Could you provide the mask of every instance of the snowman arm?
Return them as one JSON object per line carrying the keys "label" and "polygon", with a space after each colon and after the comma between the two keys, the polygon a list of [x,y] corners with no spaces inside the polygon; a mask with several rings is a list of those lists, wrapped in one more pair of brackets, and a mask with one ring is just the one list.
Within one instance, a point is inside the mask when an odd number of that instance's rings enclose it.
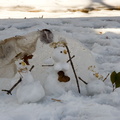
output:
{"label": "snowman arm", "polygon": [[70,62],[72,68],[76,81],[78,89],[79,94],[80,92],[80,88],[77,76],[73,63],[71,57],[72,59],[70,52],[70,51],[67,45],[65,45],[65,46],[67,50]]}
{"label": "snowman arm", "polygon": [[8,96],[9,94],[12,95],[12,93],[11,93],[14,88],[22,81],[22,78],[20,78],[17,83],[15,83],[11,89],[7,90],[3,89],[2,91],[3,91],[7,92]]}
{"label": "snowman arm", "polygon": [[110,74],[109,72],[105,78],[104,78],[103,82],[107,79]]}
{"label": "snowman arm", "polygon": [[80,80],[85,84],[87,85],[88,83],[80,77],[78,77],[79,79]]}
{"label": "snowman arm", "polygon": [[51,67],[55,65],[53,64],[51,65],[42,65],[42,67]]}
{"label": "snowman arm", "polygon": [[29,71],[31,72],[32,70],[35,66],[33,64]]}
{"label": "snowman arm", "polygon": [[70,60],[74,58],[75,56],[74,54],[68,61],[67,59],[67,63],[71,61]]}

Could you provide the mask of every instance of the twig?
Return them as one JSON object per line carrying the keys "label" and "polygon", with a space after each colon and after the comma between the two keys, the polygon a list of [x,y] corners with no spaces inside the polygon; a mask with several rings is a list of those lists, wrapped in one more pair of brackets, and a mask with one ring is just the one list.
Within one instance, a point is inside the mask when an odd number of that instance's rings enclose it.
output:
{"label": "twig", "polygon": [[75,56],[74,54],[67,62],[67,63],[71,61],[70,60],[74,58]]}
{"label": "twig", "polygon": [[30,69],[29,71],[31,72],[34,67],[34,64]]}
{"label": "twig", "polygon": [[59,102],[63,102],[60,100],[52,98],[51,100]]}
{"label": "twig", "polygon": [[67,50],[69,58],[72,68],[73,72],[75,76],[78,89],[79,94],[80,93],[80,89],[78,79],[74,66],[72,61],[69,49],[67,45],[65,43],[65,46]]}
{"label": "twig", "polygon": [[7,92],[8,96],[9,94],[12,95],[12,93],[11,93],[14,88],[22,81],[22,78],[20,78],[17,83],[16,82],[10,90],[1,90]]}
{"label": "twig", "polygon": [[115,84],[112,84],[113,88],[113,92],[115,89]]}
{"label": "twig", "polygon": [[52,65],[42,65],[42,67],[50,67],[54,66],[54,64]]}
{"label": "twig", "polygon": [[88,83],[85,81],[80,77],[78,77],[83,83],[87,85]]}
{"label": "twig", "polygon": [[104,78],[103,82],[107,79],[110,74],[109,72],[108,75]]}
{"label": "twig", "polygon": [[[19,71],[20,76],[21,76],[17,83],[16,82],[10,90],[4,90],[6,89],[1,90],[7,92],[8,96],[9,94],[12,95],[12,93],[11,93],[14,88],[21,82],[23,77],[20,73]],[[31,72],[34,67],[34,64],[30,69],[29,71]]]}

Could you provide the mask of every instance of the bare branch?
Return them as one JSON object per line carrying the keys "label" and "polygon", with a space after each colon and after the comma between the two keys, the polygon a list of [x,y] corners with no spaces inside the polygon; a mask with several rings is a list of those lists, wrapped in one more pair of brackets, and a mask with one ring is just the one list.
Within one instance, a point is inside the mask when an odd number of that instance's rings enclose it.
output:
{"label": "bare branch", "polygon": [[54,64],[52,65],[42,65],[42,67],[50,67],[54,66]]}
{"label": "bare branch", "polygon": [[78,78],[76,72],[71,58],[72,58],[70,54],[70,52],[68,47],[65,43],[65,46],[67,50],[69,58],[72,68],[73,72],[75,76],[78,89],[79,94],[80,92],[80,90]]}
{"label": "bare branch", "polygon": [[78,77],[83,83],[87,85],[88,83],[85,81],[80,77]]}
{"label": "bare branch", "polygon": [[67,63],[71,61],[70,60],[74,58],[75,56],[74,54],[67,62]]}
{"label": "bare branch", "polygon": [[109,72],[108,75],[104,78],[103,82],[107,79],[110,74]]}
{"label": "bare branch", "polygon": [[31,72],[34,67],[34,64],[30,69],[29,71]]}
{"label": "bare branch", "polygon": [[17,83],[16,82],[10,90],[4,90],[6,89],[1,90],[7,92],[8,96],[9,94],[12,95],[12,93],[11,93],[14,88],[22,81],[22,78],[20,78]]}

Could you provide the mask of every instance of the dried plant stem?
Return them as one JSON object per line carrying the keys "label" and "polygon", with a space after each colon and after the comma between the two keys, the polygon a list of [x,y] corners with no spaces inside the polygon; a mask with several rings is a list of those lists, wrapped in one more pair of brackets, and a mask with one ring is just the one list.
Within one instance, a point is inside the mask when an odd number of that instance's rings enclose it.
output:
{"label": "dried plant stem", "polygon": [[[21,82],[23,77],[20,73],[19,71],[20,76],[21,76],[19,80],[18,79],[17,84],[16,82],[10,90],[4,90],[6,89],[1,90],[7,92],[8,96],[9,94],[12,95],[12,93],[11,93],[14,88]],[[34,67],[34,64],[30,69],[29,71],[31,72]]]}
{"label": "dried plant stem", "polygon": [[80,77],[78,77],[83,83],[87,85],[88,83],[85,81]]}
{"label": "dried plant stem", "polygon": [[52,98],[51,100],[59,102],[63,102],[61,100]]}
{"label": "dried plant stem", "polygon": [[54,64],[52,65],[42,65],[42,67],[50,67],[54,66]]}
{"label": "dried plant stem", "polygon": [[34,67],[34,64],[30,69],[29,71],[31,72]]}
{"label": "dried plant stem", "polygon": [[110,74],[108,72],[108,75],[104,78],[103,82],[107,79]]}
{"label": "dried plant stem", "polygon": [[111,84],[113,85],[113,92],[115,89],[115,84]]}
{"label": "dried plant stem", "polygon": [[12,93],[11,93],[14,88],[22,81],[22,78],[20,78],[17,83],[16,82],[10,90],[1,90],[7,92],[8,96],[10,93],[12,96]]}
{"label": "dried plant stem", "polygon": [[73,72],[75,76],[78,89],[79,94],[80,92],[80,90],[78,78],[76,72],[71,58],[72,58],[70,54],[70,52],[68,47],[65,43],[65,46],[67,50],[69,58]]}
{"label": "dried plant stem", "polygon": [[75,56],[74,54],[67,62],[67,63],[71,61],[70,60],[74,58]]}

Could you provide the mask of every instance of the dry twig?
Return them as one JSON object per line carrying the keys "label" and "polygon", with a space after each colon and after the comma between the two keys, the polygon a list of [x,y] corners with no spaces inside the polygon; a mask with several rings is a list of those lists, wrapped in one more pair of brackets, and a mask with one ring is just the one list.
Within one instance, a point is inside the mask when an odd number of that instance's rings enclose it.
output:
{"label": "dry twig", "polygon": [[42,67],[50,67],[54,66],[54,64],[52,65],[42,65]]}
{"label": "dry twig", "polygon": [[80,77],[78,77],[83,83],[87,85],[88,83],[85,81]]}
{"label": "dry twig", "polygon": [[73,72],[75,76],[78,89],[79,94],[80,92],[80,88],[78,78],[73,64],[71,54],[70,56],[70,52],[68,47],[65,43],[65,46],[67,50],[69,58],[72,68]]}
{"label": "dry twig", "polygon": [[52,98],[51,100],[59,102],[63,102],[60,100]]}
{"label": "dry twig", "polygon": [[108,75],[104,78],[103,82],[107,79],[110,74],[109,72]]}
{"label": "dry twig", "polygon": [[70,60],[74,58],[75,56],[74,54],[67,62],[67,63],[71,61]]}
{"label": "dry twig", "polygon": [[7,92],[8,96],[9,94],[12,95],[12,93],[11,93],[14,88],[22,81],[22,78],[20,78],[17,83],[16,82],[10,90],[4,90],[6,89],[1,90]]}

